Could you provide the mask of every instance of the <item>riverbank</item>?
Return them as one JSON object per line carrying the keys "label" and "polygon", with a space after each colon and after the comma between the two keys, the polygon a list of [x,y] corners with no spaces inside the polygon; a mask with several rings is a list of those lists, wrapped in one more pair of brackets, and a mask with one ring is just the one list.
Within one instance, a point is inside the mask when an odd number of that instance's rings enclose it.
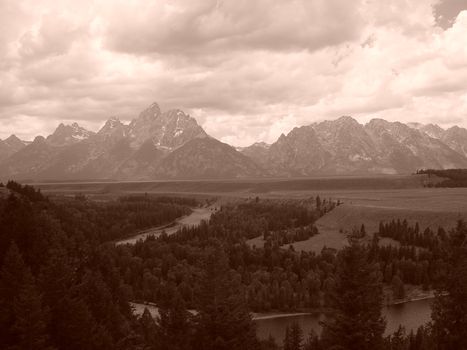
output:
{"label": "riverbank", "polygon": [[[425,291],[418,286],[407,285],[406,297],[401,299],[395,299],[391,298],[393,292],[389,290],[389,287],[385,288],[385,294],[387,298],[383,304],[384,307],[388,307],[410,303],[424,300],[435,299],[435,294],[434,290]],[[296,312],[283,312],[261,313],[252,313],[253,320],[263,320],[280,318],[289,317],[294,317],[312,315],[325,314],[331,311],[327,308],[320,307],[316,308],[304,310],[300,310]]]}
{"label": "riverbank", "polygon": [[[256,321],[265,320],[270,320],[282,318],[316,315],[324,315],[331,311],[327,308],[320,307],[311,309],[301,310],[294,312],[255,312],[251,313],[252,320]],[[414,302],[432,299],[435,297],[434,291],[432,290],[425,291],[417,286],[413,286],[407,285],[407,294],[405,298],[401,299],[387,299],[383,306],[388,307],[406,304]],[[133,302],[129,304],[133,307],[135,314],[141,316],[146,307],[154,317],[159,315],[156,304],[148,302],[137,303]],[[189,310],[189,313],[196,314],[196,310]],[[390,292],[388,288],[385,288],[385,293]]]}
{"label": "riverbank", "polygon": [[420,286],[412,285],[404,285],[405,292],[405,296],[402,298],[394,298],[393,292],[391,286],[385,286],[383,293],[384,293],[384,306],[398,305],[410,302],[428,299],[433,299],[435,296],[435,290],[423,290]]}
{"label": "riverbank", "polygon": [[278,313],[270,314],[256,313],[252,313],[252,320],[256,321],[257,320],[264,320],[280,318],[289,317],[305,316],[314,314],[316,312],[300,312],[296,313]]}
{"label": "riverbank", "polygon": [[119,240],[115,242],[116,245],[129,244],[135,244],[137,241],[146,239],[147,237],[152,235],[157,236],[161,234],[165,231],[166,235],[170,235],[178,231],[180,228],[190,226],[195,226],[200,224],[202,220],[209,220],[212,213],[218,208],[214,205],[206,207],[193,208],[190,214],[186,215],[180,217],[168,224],[164,225],[160,227],[149,228],[139,232],[124,239]]}
{"label": "riverbank", "polygon": [[[262,313],[251,313],[252,319],[255,321],[272,319],[311,315],[316,313],[306,312],[298,312],[296,313],[276,313],[272,314]],[[142,315],[145,309],[149,309],[148,310],[153,318],[159,317],[159,310],[156,304],[149,302],[138,303],[134,302],[130,302],[130,306],[131,306],[135,315],[140,316]],[[197,310],[189,310],[187,311],[193,315],[197,315]]]}
{"label": "riverbank", "polygon": [[176,225],[178,221],[179,220],[191,214],[187,214],[179,217],[176,219],[166,224],[159,226],[153,227],[149,227],[141,230],[135,233],[132,233],[128,235],[124,236],[117,240],[116,240],[112,242],[118,245],[119,244],[124,244],[120,242],[122,242],[135,237],[143,235],[148,235],[152,234],[157,233],[162,230],[170,228]]}
{"label": "riverbank", "polygon": [[[278,342],[282,342],[286,327],[294,322],[298,322],[306,334],[312,329],[318,334],[322,331],[320,322],[325,318],[325,314],[318,312],[284,312],[282,313],[252,313],[252,318],[256,325],[258,336],[263,339],[267,339],[271,334]],[[382,310],[383,315],[387,321],[385,335],[391,334],[397,330],[400,325],[404,326],[408,332],[413,331],[431,320],[431,302],[427,300],[420,300],[416,301],[408,302],[400,305],[384,306]],[[130,303],[135,315],[141,316],[146,308],[154,318],[159,317],[159,312],[157,306],[152,303]],[[188,310],[192,315],[196,315],[196,310]]]}
{"label": "riverbank", "polygon": [[[384,306],[382,309],[382,315],[386,321],[385,336],[395,333],[400,326],[404,326],[407,332],[416,331],[419,327],[426,324],[431,321],[431,300],[419,300],[400,305]],[[294,323],[298,323],[306,335],[312,330],[317,334],[320,334],[322,329],[321,322],[325,320],[325,314],[319,313],[299,314],[298,312],[294,317],[291,312],[289,317],[272,317],[276,315],[270,314],[268,318],[260,319],[255,320],[256,329],[258,337],[262,339],[268,339],[271,335],[278,343],[282,343],[285,333],[286,328]]]}

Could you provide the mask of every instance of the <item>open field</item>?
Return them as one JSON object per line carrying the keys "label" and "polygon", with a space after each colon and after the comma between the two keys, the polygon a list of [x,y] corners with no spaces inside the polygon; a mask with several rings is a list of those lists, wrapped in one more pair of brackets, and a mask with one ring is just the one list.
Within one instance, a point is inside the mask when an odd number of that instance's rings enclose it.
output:
{"label": "open field", "polygon": [[[326,192],[320,194],[339,199],[345,203],[338,207],[318,220],[316,224],[320,233],[306,241],[293,243],[295,250],[313,251],[318,252],[324,247],[339,249],[346,245],[346,236],[343,232],[350,232],[364,224],[367,232],[370,236],[378,230],[379,223],[398,219],[407,221],[411,224],[418,222],[422,229],[429,227],[435,230],[440,226],[446,229],[454,227],[459,219],[467,220],[467,189],[409,189],[405,190],[385,191],[374,191]],[[385,238],[380,244],[397,244]]]}
{"label": "open field", "polygon": [[[294,249],[319,252],[325,247],[339,249],[345,245],[347,240],[344,232],[351,232],[353,228],[359,228],[363,223],[369,235],[377,231],[380,222],[401,219],[405,219],[411,224],[418,222],[422,229],[429,227],[436,230],[440,226],[446,229],[454,227],[459,219],[467,220],[467,188],[450,189],[446,188],[401,188],[399,189],[321,189],[311,192],[300,192],[294,191],[269,193],[269,197],[277,197],[298,198],[310,195],[318,195],[322,198],[331,198],[335,200],[339,200],[344,203],[318,220],[316,224],[320,233],[306,241],[293,243]],[[247,242],[252,245],[261,246],[264,242],[259,238]],[[379,244],[396,244],[398,243],[388,239],[383,239]]]}
{"label": "open field", "polygon": [[[320,219],[316,223],[320,233],[306,241],[292,244],[296,250],[319,251],[326,247],[339,249],[346,244],[346,233],[365,224],[366,230],[370,235],[377,230],[380,221],[389,221],[395,219],[405,219],[411,223],[419,222],[421,229],[428,227],[436,229],[440,226],[447,228],[453,227],[459,219],[467,219],[467,188],[425,188],[421,185],[426,179],[425,175],[407,176],[338,177],[295,179],[264,179],[230,180],[128,182],[116,182],[49,183],[33,184],[46,193],[72,195],[78,193],[85,193],[99,198],[103,197],[142,193],[185,196],[216,197],[219,204],[229,201],[252,197],[286,199],[299,199],[319,195],[322,199],[328,198],[345,203]],[[248,242],[260,246],[264,243],[259,237]],[[396,244],[388,240],[384,240],[381,244]]]}
{"label": "open field", "polygon": [[382,189],[392,190],[397,189],[420,188],[426,176],[396,175],[388,176],[345,176],[306,178],[280,179],[252,179],[173,181],[113,182],[54,182],[30,183],[46,192],[73,193],[92,193],[96,194],[123,193],[205,193],[228,194],[270,194],[288,192],[304,192],[322,190],[349,190]]}

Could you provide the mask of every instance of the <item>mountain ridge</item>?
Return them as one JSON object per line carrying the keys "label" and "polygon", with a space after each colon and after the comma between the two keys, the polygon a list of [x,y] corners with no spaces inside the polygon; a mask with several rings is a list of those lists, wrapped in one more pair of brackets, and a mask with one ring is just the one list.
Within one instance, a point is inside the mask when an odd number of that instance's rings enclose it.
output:
{"label": "mountain ridge", "polygon": [[322,175],[383,174],[396,174],[411,173],[420,168],[454,168],[467,167],[467,129],[456,126],[446,129],[433,124],[391,122],[376,118],[363,125],[349,115],[293,128],[288,134],[282,134],[274,143],[256,142],[249,146],[235,148],[208,135],[195,119],[178,108],[163,112],[157,103],[152,103],[127,125],[115,116],[109,118],[97,132],[90,131],[75,123],[68,125],[61,123],[52,134],[46,137],[38,136],[33,142],[27,143],[13,135],[4,140],[0,140],[0,179],[7,179],[100,179],[134,180],[269,177],[297,177]]}

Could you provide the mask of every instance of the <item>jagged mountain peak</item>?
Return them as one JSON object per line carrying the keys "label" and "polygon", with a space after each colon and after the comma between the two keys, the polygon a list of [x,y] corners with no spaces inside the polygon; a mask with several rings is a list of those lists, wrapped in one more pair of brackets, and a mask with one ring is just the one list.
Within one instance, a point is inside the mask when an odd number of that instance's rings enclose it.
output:
{"label": "jagged mountain peak", "polygon": [[157,111],[161,112],[159,111],[161,110],[159,104],[157,102],[154,102],[146,109],[150,110]]}
{"label": "jagged mountain peak", "polygon": [[358,121],[352,117],[350,116],[342,116],[340,117],[334,121],[335,123],[344,124],[358,124],[360,125]]}
{"label": "jagged mountain peak", "polygon": [[89,138],[94,133],[82,127],[78,123],[74,122],[70,125],[65,125],[64,123],[60,123],[56,129],[53,134],[49,135],[46,139],[49,144],[56,146],[64,146],[72,144]]}
{"label": "jagged mountain peak", "polygon": [[357,120],[350,116],[342,116],[338,118],[331,120],[326,120],[319,122],[314,123],[308,126],[312,126],[315,128],[331,127],[332,128],[340,127],[353,126],[362,126]]}
{"label": "jagged mountain peak", "polygon": [[327,135],[327,137],[334,135],[333,137],[338,137],[339,134],[346,133],[359,132],[363,129],[363,125],[358,122],[357,120],[352,117],[348,116],[343,116],[339,118],[334,120],[328,120],[317,123],[312,124],[307,127],[312,127],[316,131],[321,132],[325,132]]}
{"label": "jagged mountain peak", "polygon": [[467,129],[459,127],[460,126],[454,125],[456,126],[453,126],[447,129],[446,131],[455,132],[460,132],[464,133]]}
{"label": "jagged mountain peak", "polygon": [[384,119],[380,118],[373,118],[365,125],[368,126],[374,126],[389,125],[390,123],[390,122]]}
{"label": "jagged mountain peak", "polygon": [[406,125],[411,128],[422,132],[433,138],[437,139],[441,139],[446,131],[438,125],[433,123],[425,124],[420,123],[416,122],[411,122],[413,123],[407,123]]}
{"label": "jagged mountain peak", "polygon": [[156,104],[153,104],[146,109],[135,119],[129,124],[129,134],[131,138],[131,146],[138,149],[142,144],[148,140],[152,140],[155,146],[164,149],[173,149],[181,146],[192,139],[198,137],[203,137],[207,136],[206,132],[198,124],[196,120],[179,109],[172,109],[161,113],[160,107]]}
{"label": "jagged mountain peak", "polygon": [[407,124],[397,121],[390,121],[380,118],[373,118],[364,126],[367,127],[374,128],[383,127],[395,130],[395,129],[414,130],[418,130],[412,127],[411,127]]}
{"label": "jagged mountain peak", "polygon": [[159,115],[160,117],[161,111],[160,106],[156,103],[154,102],[140,113],[138,117],[133,121],[136,123],[140,122],[146,123],[144,122],[149,122],[155,120]]}
{"label": "jagged mountain peak", "polygon": [[454,126],[447,129],[442,135],[441,140],[451,148],[455,150],[460,154],[467,157],[467,129],[458,126]]}
{"label": "jagged mountain peak", "polygon": [[34,143],[38,144],[41,143],[45,143],[46,140],[45,137],[44,137],[40,135],[38,136],[36,136],[33,141],[32,143],[34,144]]}
{"label": "jagged mountain peak", "polygon": [[365,125],[365,128],[375,131],[381,132],[398,133],[402,132],[407,133],[411,133],[412,131],[417,132],[418,130],[410,127],[406,124],[397,121],[391,122],[393,121],[389,121],[379,118],[375,118]]}
{"label": "jagged mountain peak", "polygon": [[114,116],[109,118],[98,132],[100,134],[106,133],[116,128],[123,127],[124,125],[120,120],[118,117]]}
{"label": "jagged mountain peak", "polygon": [[431,137],[438,139],[441,139],[446,131],[438,125],[429,123],[420,129],[420,130],[424,132]]}
{"label": "jagged mountain peak", "polygon": [[7,138],[3,141],[7,144],[12,147],[19,148],[23,147],[25,144],[25,142],[20,139],[14,134],[12,134]]}
{"label": "jagged mountain peak", "polygon": [[11,134],[8,138],[5,139],[5,141],[8,140],[17,140],[21,141],[15,134]]}
{"label": "jagged mountain peak", "polygon": [[4,140],[0,140],[0,160],[6,159],[7,158],[11,155],[17,152],[23,148],[26,147],[26,142],[23,141],[19,139],[16,135],[13,134]]}

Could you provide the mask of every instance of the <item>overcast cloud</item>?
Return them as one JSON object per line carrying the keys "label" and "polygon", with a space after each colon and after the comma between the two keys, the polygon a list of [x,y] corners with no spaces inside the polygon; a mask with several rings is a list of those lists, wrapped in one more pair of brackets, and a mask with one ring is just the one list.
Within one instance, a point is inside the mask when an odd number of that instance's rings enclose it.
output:
{"label": "overcast cloud", "polygon": [[259,140],[271,142],[295,126],[350,115],[363,122],[375,117],[393,120],[467,126],[467,0],[254,0],[119,0],[94,1],[84,0],[0,0],[0,139],[14,133],[26,139],[51,133],[59,122],[69,123],[75,121],[95,131],[112,115],[128,121],[155,100],[163,109],[180,108],[191,114],[211,135],[234,145],[246,145]]}

